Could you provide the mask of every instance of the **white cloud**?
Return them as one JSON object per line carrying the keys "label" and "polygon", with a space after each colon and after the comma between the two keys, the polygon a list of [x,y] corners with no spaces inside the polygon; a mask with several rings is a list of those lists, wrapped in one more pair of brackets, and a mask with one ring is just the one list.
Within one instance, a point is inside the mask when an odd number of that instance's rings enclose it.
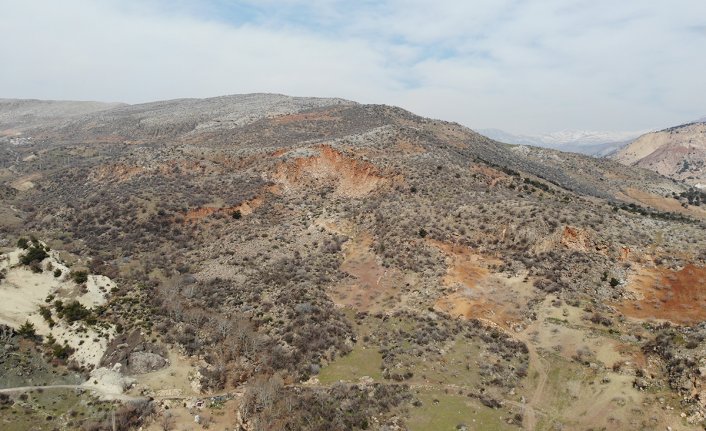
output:
{"label": "white cloud", "polygon": [[339,0],[162,1],[108,0],[100,1],[0,0],[1,45],[0,97],[118,100],[132,102],[181,97],[198,97],[247,92],[277,92],[298,95],[343,97],[359,101],[400,105],[420,114],[457,121],[473,127],[495,127],[525,133],[569,128],[627,130],[666,126],[704,115],[706,82],[701,76],[706,67],[706,2],[691,0],[664,2],[586,0],[399,0],[346,2]]}
{"label": "white cloud", "polygon": [[[384,60],[378,52],[367,47],[366,43],[354,40],[331,41],[298,31],[273,31],[249,25],[232,27],[219,22],[196,20],[181,16],[137,15],[102,4],[71,1],[51,2],[38,6],[38,2],[25,2],[5,8],[0,23],[10,38],[4,38],[0,50],[5,61],[0,69],[0,90],[4,96],[24,97],[100,99],[142,101],[171,97],[217,95],[227,93],[263,91],[332,96],[342,93],[351,96],[372,81],[382,88],[392,86],[388,72],[380,66]],[[364,97],[374,94],[372,89]]]}

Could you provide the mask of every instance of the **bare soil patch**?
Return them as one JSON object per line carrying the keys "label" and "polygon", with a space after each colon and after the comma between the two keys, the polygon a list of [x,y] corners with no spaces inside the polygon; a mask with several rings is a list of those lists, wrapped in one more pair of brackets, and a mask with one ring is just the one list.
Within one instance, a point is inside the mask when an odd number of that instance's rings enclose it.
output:
{"label": "bare soil patch", "polygon": [[277,168],[274,174],[274,180],[282,186],[284,190],[305,188],[309,185],[323,186],[328,185],[333,186],[337,195],[356,198],[364,197],[389,181],[380,174],[376,166],[370,163],[349,157],[326,144],[316,148],[318,155],[297,158],[281,163]]}
{"label": "bare soil patch", "polygon": [[184,222],[193,222],[201,220],[207,217],[218,213],[222,214],[231,215],[237,211],[244,216],[252,214],[252,212],[264,203],[264,199],[259,196],[238,205],[227,207],[214,207],[210,206],[200,207],[194,209],[188,210],[184,216]]}
{"label": "bare soil patch", "polygon": [[443,281],[444,285],[451,289],[452,293],[437,300],[434,307],[439,310],[468,319],[477,318],[486,320],[505,328],[509,328],[515,323],[523,320],[522,312],[531,296],[533,291],[532,284],[520,277],[508,277],[497,274],[491,274],[490,266],[503,263],[499,259],[479,255],[467,247],[432,241],[430,243],[447,254],[448,269]]}
{"label": "bare soil patch", "polygon": [[352,277],[335,286],[332,296],[333,301],[341,306],[348,306],[361,311],[380,311],[386,309],[385,303],[392,300],[400,293],[401,287],[405,281],[404,275],[398,270],[385,268],[378,261],[377,257],[371,248],[372,238],[369,234],[363,233],[346,242],[343,247],[344,259],[341,265],[341,269]]}
{"label": "bare soil patch", "polygon": [[633,278],[628,287],[638,298],[624,302],[617,307],[621,312],[628,316],[640,319],[650,319],[667,320],[677,324],[694,324],[706,319],[706,268],[689,264],[677,272],[666,268],[643,269]]}

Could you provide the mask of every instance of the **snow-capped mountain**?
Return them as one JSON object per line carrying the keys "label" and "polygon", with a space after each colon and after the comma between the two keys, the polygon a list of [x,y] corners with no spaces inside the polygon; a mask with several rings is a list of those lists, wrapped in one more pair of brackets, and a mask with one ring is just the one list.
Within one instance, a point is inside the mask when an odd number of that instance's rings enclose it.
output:
{"label": "snow-capped mountain", "polygon": [[619,149],[647,131],[630,131],[612,132],[567,130],[538,135],[516,135],[497,129],[482,129],[478,132],[498,141],[512,144],[540,146],[565,151],[581,153],[596,156],[604,156]]}

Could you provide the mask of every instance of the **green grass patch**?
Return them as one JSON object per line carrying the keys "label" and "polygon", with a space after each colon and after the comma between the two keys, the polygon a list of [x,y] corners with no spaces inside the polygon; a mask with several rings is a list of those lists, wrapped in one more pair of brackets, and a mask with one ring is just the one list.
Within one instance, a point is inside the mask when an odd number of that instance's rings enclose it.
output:
{"label": "green grass patch", "polygon": [[426,431],[430,430],[447,431],[456,430],[458,425],[465,424],[469,430],[518,430],[515,426],[507,424],[502,418],[508,416],[507,412],[500,409],[495,410],[484,406],[474,399],[461,395],[455,395],[447,394],[442,391],[433,391],[422,391],[416,396],[423,404],[418,407],[410,407],[410,418],[407,423],[411,431]]}
{"label": "green grass patch", "polygon": [[23,400],[16,393],[12,397],[15,401],[14,405],[3,408],[0,412],[0,429],[10,431],[26,431],[43,429],[50,430],[56,429],[61,430],[71,430],[80,429],[82,422],[88,418],[99,419],[107,418],[114,407],[111,403],[95,401],[89,393],[79,394],[73,389],[47,389],[27,392]]}
{"label": "green grass patch", "polygon": [[474,387],[482,380],[479,374],[480,348],[473,340],[469,340],[462,337],[458,337],[452,344],[447,346],[443,355],[439,355],[431,360],[425,360],[416,355],[400,355],[400,361],[407,366],[403,369],[413,372],[413,376],[408,382],[426,384],[452,384],[463,387]]}
{"label": "green grass patch", "polygon": [[380,367],[382,363],[382,358],[376,347],[372,347],[364,348],[359,342],[352,351],[348,355],[338,358],[328,365],[322,368],[318,376],[319,380],[322,384],[330,384],[341,380],[355,382],[364,376],[368,376],[377,381],[382,381],[382,375]]}

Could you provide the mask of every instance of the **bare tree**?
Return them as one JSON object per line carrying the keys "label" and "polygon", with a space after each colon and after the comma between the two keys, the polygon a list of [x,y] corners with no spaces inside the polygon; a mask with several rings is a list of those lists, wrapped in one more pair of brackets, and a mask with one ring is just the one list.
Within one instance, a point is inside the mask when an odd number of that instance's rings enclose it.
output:
{"label": "bare tree", "polygon": [[167,411],[165,411],[162,415],[159,421],[160,428],[164,431],[170,431],[174,428],[175,422],[175,420],[171,412]]}

